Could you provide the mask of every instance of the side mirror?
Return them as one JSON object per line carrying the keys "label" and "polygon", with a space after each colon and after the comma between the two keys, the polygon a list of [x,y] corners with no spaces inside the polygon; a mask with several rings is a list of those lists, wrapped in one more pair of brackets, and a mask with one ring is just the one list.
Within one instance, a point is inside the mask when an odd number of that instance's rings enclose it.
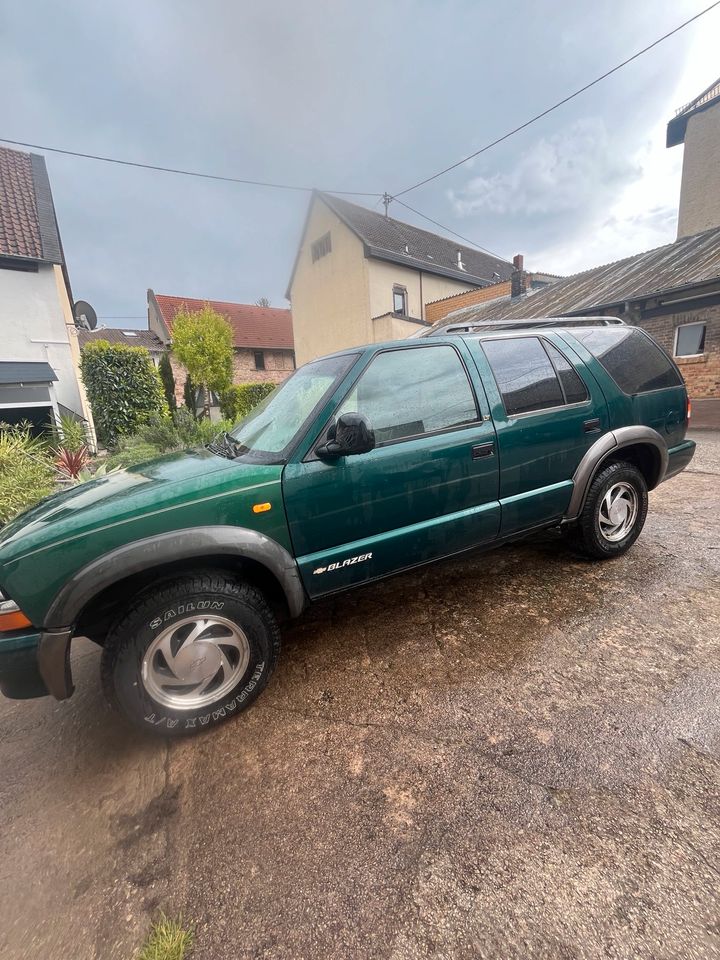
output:
{"label": "side mirror", "polygon": [[323,459],[331,459],[370,452],[375,446],[375,437],[366,417],[357,413],[345,413],[329,429],[327,441],[316,448],[316,454]]}

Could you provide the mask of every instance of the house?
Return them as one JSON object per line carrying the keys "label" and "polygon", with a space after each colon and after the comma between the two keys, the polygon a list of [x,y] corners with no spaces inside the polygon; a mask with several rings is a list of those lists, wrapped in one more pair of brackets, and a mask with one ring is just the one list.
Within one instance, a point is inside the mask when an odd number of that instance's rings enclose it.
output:
{"label": "house", "polygon": [[147,349],[155,366],[158,366],[161,356],[166,350],[165,345],[156,334],[149,330],[139,329],[121,329],[102,327],[91,330],[78,330],[78,338],[81,350],[90,343],[100,341],[105,341],[113,345],[124,345],[132,347],[141,347]]}
{"label": "house", "polygon": [[511,263],[327,193],[314,192],[311,198],[286,296],[291,302],[297,359],[300,364],[321,355],[359,344],[409,336],[428,325],[425,303],[457,293],[480,288],[511,277]]}
{"label": "house", "polygon": [[720,426],[720,162],[720,80],[679,112],[668,125],[667,146],[685,142],[679,212],[679,236],[673,243],[561,279],[530,297],[519,280],[518,296],[462,307],[446,315],[440,322],[461,323],[535,318],[544,316],[613,315],[647,330],[674,358],[684,376],[693,405],[693,423],[697,426]]}
{"label": "house", "polygon": [[[151,289],[147,290],[149,331],[157,336],[165,348],[169,348],[172,341],[172,328],[175,317],[180,310],[197,311],[207,305],[227,319],[232,329],[234,350],[233,379],[234,383],[265,382],[280,383],[290,375],[295,368],[292,316],[290,310],[286,309],[157,294]],[[182,400],[187,371],[171,354],[171,358],[178,400]]]}
{"label": "house", "polygon": [[501,299],[505,299],[524,294],[534,293],[557,281],[560,276],[538,272],[525,272],[523,268],[523,256],[519,254],[513,258],[513,271],[511,279],[499,281],[493,284],[449,296],[426,304],[426,320],[434,324],[459,309]]}
{"label": "house", "polygon": [[0,421],[8,423],[28,421],[38,433],[62,414],[86,420],[91,442],[95,440],[91,412],[79,374],[80,351],[73,313],[73,299],[45,162],[41,156],[0,147]]}

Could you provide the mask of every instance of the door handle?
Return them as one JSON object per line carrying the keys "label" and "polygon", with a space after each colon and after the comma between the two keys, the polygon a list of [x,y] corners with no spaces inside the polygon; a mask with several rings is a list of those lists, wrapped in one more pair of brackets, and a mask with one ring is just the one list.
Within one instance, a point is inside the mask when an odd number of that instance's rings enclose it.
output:
{"label": "door handle", "polygon": [[494,455],[494,441],[492,441],[472,446],[472,459],[476,460],[488,457]]}
{"label": "door handle", "polygon": [[601,428],[601,423],[600,418],[592,418],[584,421],[583,426],[583,431],[586,433],[593,433],[600,432]]}

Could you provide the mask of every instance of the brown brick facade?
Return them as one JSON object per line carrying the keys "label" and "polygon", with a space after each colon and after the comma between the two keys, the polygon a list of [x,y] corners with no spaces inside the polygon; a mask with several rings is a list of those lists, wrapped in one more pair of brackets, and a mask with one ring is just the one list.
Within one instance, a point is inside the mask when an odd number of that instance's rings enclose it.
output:
{"label": "brown brick facade", "polygon": [[685,379],[690,397],[694,399],[720,399],[720,304],[681,313],[653,318],[641,318],[636,324],[649,332],[671,356],[674,350],[676,329],[679,325],[702,322],[706,324],[705,346],[703,356],[686,358],[676,357],[675,359]]}
{"label": "brown brick facade", "polygon": [[511,293],[511,281],[507,280],[489,286],[477,288],[436,301],[427,303],[425,309],[425,319],[431,323],[435,323],[443,319],[450,313],[456,310],[486,302],[501,297],[509,297]]}
{"label": "brown brick facade", "polygon": [[[279,350],[265,349],[261,351],[265,360],[265,370],[257,370],[255,362],[255,355],[256,351],[248,348],[235,348],[233,359],[233,383],[238,384],[256,382],[265,382],[280,383],[288,377],[294,369],[293,352],[289,350]],[[175,396],[180,405],[183,401],[183,392],[187,377],[187,371],[171,353],[170,357],[175,383]]]}

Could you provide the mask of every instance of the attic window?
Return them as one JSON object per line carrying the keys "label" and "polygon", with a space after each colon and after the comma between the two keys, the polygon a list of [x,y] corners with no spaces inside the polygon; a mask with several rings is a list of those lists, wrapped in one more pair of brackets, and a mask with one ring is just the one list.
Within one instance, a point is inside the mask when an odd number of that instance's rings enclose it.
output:
{"label": "attic window", "polygon": [[331,236],[330,232],[328,232],[311,244],[311,251],[312,261],[315,262],[330,253],[332,249],[331,242]]}
{"label": "attic window", "polygon": [[123,335],[127,337],[135,337],[137,336],[137,332],[135,331],[123,331]]}

